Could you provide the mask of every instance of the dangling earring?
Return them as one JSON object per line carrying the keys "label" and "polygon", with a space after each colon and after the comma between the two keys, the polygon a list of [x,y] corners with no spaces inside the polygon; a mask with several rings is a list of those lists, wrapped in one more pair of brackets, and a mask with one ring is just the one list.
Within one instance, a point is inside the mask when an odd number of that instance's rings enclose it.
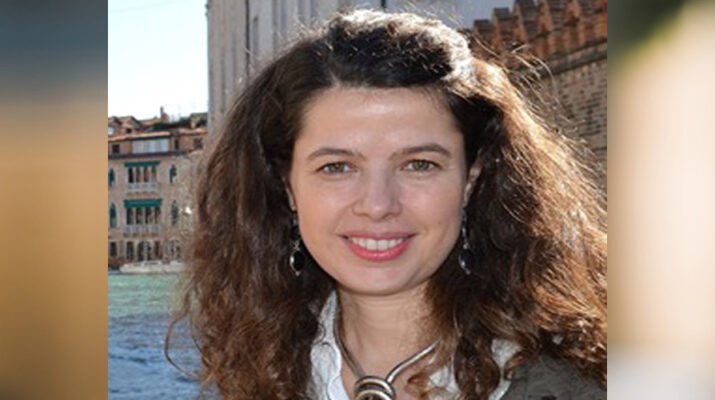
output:
{"label": "dangling earring", "polygon": [[462,242],[462,248],[458,256],[458,262],[460,267],[466,275],[470,275],[473,271],[475,262],[475,256],[472,250],[471,250],[468,238],[467,225],[467,217],[466,210],[463,210],[463,217],[461,230]]}
{"label": "dangling earring", "polygon": [[291,244],[292,250],[289,259],[289,265],[296,277],[300,276],[304,267],[306,258],[302,250],[300,234],[296,214],[294,213],[292,217],[291,230]]}

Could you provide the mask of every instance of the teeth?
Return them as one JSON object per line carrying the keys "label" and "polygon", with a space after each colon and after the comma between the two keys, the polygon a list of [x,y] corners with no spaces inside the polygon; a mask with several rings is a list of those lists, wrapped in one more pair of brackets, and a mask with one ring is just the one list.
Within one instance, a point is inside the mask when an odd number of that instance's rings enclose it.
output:
{"label": "teeth", "polygon": [[349,240],[355,244],[366,249],[370,251],[382,251],[390,249],[402,243],[404,239],[378,240],[362,238],[350,238]]}

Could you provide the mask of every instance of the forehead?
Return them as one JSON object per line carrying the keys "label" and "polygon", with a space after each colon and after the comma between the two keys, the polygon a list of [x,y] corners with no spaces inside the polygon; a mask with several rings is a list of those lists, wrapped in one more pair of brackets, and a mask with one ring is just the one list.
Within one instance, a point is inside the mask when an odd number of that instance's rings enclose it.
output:
{"label": "forehead", "polygon": [[382,146],[393,145],[412,145],[427,141],[437,142],[446,146],[461,145],[461,136],[451,113],[447,108],[441,95],[433,91],[401,88],[395,89],[356,88],[334,87],[321,93],[309,102],[303,116],[302,127],[296,142],[296,150],[308,146],[327,145],[359,146],[380,142]]}

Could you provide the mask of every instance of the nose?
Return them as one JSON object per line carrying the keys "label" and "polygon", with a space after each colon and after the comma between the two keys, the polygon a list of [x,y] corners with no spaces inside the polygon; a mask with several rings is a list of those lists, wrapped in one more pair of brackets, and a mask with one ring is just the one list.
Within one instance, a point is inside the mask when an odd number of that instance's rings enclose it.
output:
{"label": "nose", "polygon": [[400,191],[399,187],[390,174],[386,173],[376,172],[365,177],[361,183],[360,192],[353,208],[353,212],[357,215],[366,216],[375,221],[383,220],[397,215],[401,212]]}

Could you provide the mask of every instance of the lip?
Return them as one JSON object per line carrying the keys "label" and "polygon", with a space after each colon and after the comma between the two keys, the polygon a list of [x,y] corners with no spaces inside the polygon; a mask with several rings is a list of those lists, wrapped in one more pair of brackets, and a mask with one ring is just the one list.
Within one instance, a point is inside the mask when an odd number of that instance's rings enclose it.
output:
{"label": "lip", "polygon": [[[342,235],[343,240],[348,248],[358,257],[371,262],[381,262],[393,260],[397,258],[407,250],[414,234],[399,232],[369,233],[361,232],[353,232]],[[354,243],[349,238],[358,238],[380,240],[402,239],[403,241],[394,247],[384,250],[369,250]]]}

